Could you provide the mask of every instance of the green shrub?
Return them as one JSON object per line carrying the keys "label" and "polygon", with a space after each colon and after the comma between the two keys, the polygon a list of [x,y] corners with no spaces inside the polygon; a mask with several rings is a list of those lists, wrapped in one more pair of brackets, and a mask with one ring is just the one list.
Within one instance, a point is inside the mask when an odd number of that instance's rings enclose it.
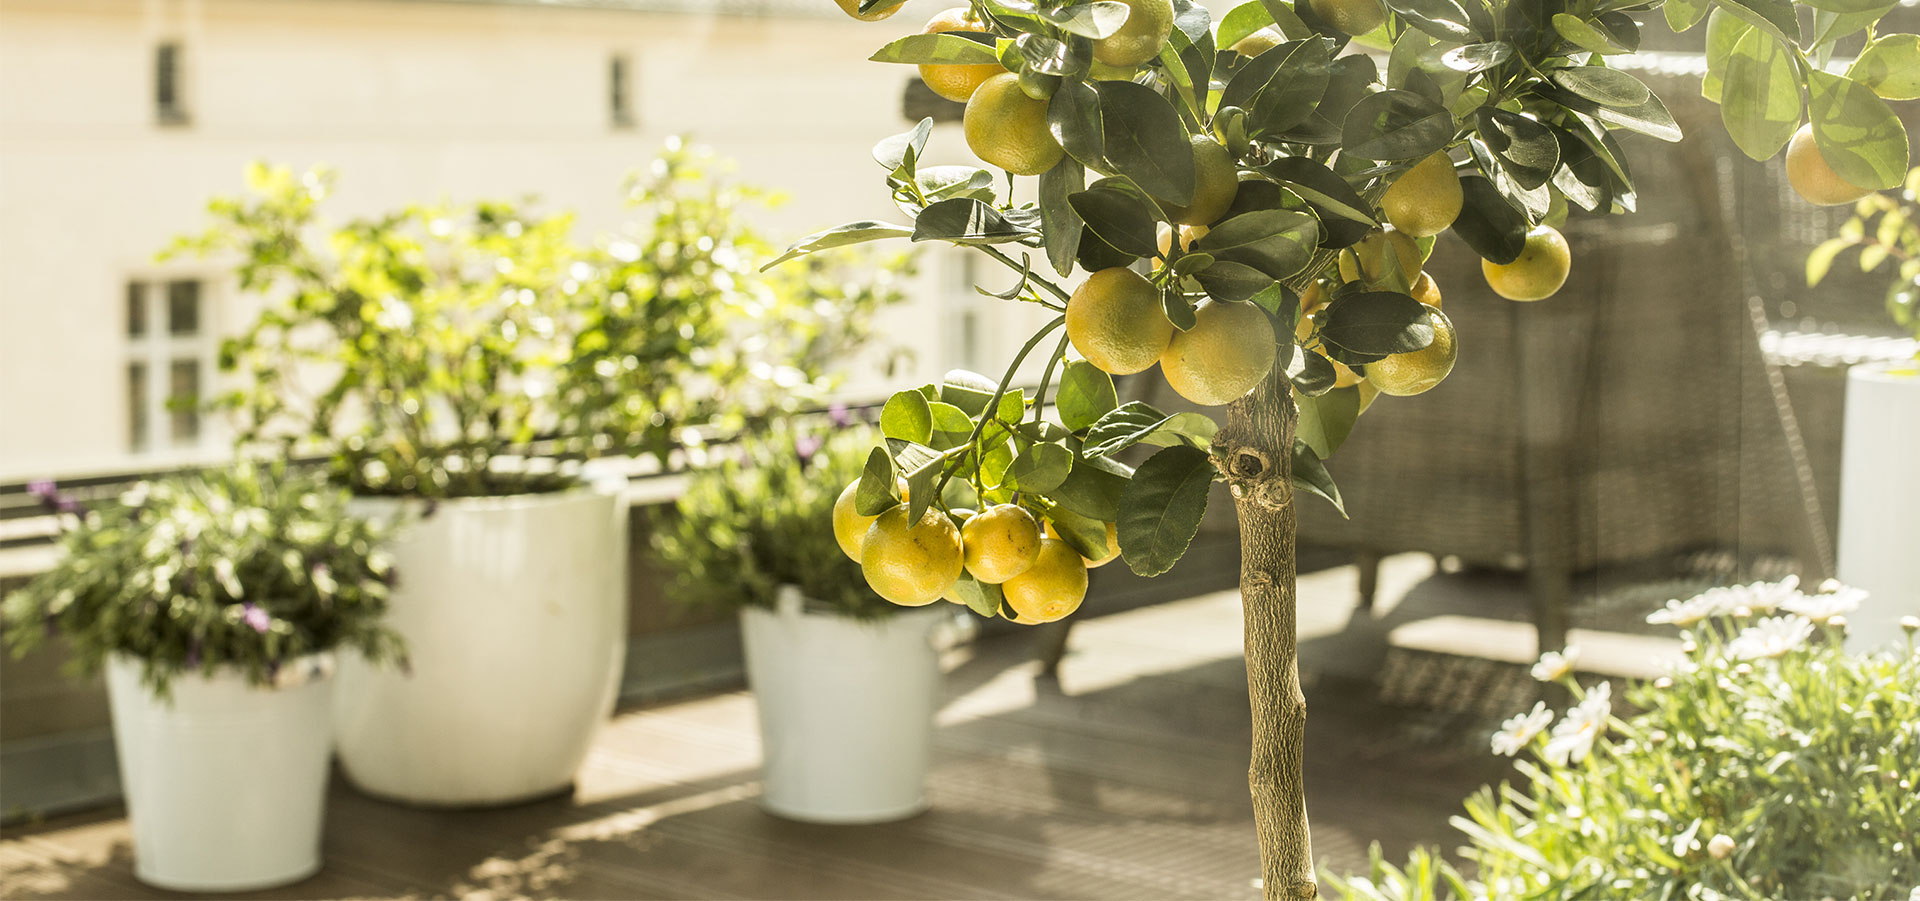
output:
{"label": "green shrub", "polygon": [[1348,899],[1480,898],[1575,899],[1906,899],[1920,887],[1920,663],[1909,628],[1907,647],[1863,656],[1843,650],[1844,614],[1865,595],[1842,587],[1809,597],[1791,582],[1723,589],[1671,604],[1648,619],[1682,627],[1687,656],[1670,676],[1629,688],[1625,701],[1645,713],[1616,718],[1605,682],[1584,691],[1556,666],[1536,673],[1568,684],[1581,702],[1549,730],[1544,706],[1510,719],[1494,737],[1495,750],[1530,750],[1536,759],[1516,764],[1526,784],[1484,788],[1466,802],[1466,816],[1453,819],[1470,841],[1462,856],[1478,865],[1474,881],[1465,884],[1449,866],[1429,867],[1421,855],[1410,865],[1423,879],[1380,862],[1368,876],[1329,880]]}
{"label": "green shrub", "polygon": [[81,674],[97,671],[109,654],[122,653],[144,662],[144,681],[163,695],[176,675],[230,668],[256,684],[271,684],[285,662],[316,652],[351,647],[375,662],[404,659],[401,639],[382,625],[393,572],[378,547],[384,530],[349,514],[347,494],[326,484],[319,474],[289,475],[279,470],[243,464],[235,468],[139,483],[112,501],[87,510],[61,496],[49,482],[34,488],[68,526],[60,541],[61,556],[51,569],[9,596],[4,603],[5,640],[17,657],[26,654],[55,632],[64,636],[72,651],[69,667]]}
{"label": "green shrub", "polygon": [[674,573],[672,596],[686,604],[731,610],[746,606],[772,607],[778,585],[795,584],[808,599],[834,612],[861,620],[879,618],[901,609],[879,597],[867,586],[859,565],[842,553],[831,528],[833,506],[842,488],[859,477],[879,433],[866,425],[807,424],[788,418],[751,434],[723,461],[695,473],[677,505],[677,517],[655,532],[656,552]]}

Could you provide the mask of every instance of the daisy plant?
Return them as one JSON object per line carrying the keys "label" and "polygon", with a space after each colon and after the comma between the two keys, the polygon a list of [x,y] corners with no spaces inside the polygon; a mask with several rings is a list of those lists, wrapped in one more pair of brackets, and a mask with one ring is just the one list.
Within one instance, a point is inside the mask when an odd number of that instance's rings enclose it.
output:
{"label": "daisy plant", "polygon": [[1680,628],[1685,656],[1665,677],[1629,686],[1619,698],[1606,680],[1583,686],[1572,671],[1572,653],[1544,654],[1533,674],[1571,690],[1576,703],[1558,716],[1543,702],[1505,721],[1489,740],[1493,753],[1515,757],[1520,781],[1479,790],[1454,822],[1468,840],[1460,854],[1476,866],[1471,880],[1431,849],[1421,849],[1401,868],[1376,855],[1367,873],[1327,876],[1337,898],[1405,901],[1455,899],[1854,899],[1908,898],[1920,884],[1920,654],[1914,640],[1920,621],[1905,622],[1907,646],[1865,655],[1845,651],[1846,615],[1860,608],[1865,592],[1829,583],[1809,595],[1791,580],[1718,589],[1667,603],[1647,620]]}

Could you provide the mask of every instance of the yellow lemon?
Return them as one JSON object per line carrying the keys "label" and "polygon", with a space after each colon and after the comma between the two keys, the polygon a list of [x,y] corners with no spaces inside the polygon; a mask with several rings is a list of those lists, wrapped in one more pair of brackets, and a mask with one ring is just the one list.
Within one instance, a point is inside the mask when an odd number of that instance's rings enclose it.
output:
{"label": "yellow lemon", "polygon": [[1309,5],[1314,14],[1343,33],[1353,36],[1366,34],[1381,26],[1385,20],[1385,11],[1378,0],[1309,0]]}
{"label": "yellow lemon", "polygon": [[1127,268],[1115,267],[1095,272],[1072,293],[1067,306],[1065,327],[1071,345],[1097,368],[1114,375],[1137,373],[1153,365],[1173,340],[1174,325],[1167,319],[1158,290],[1148,280]]}
{"label": "yellow lemon", "polygon": [[1830,166],[1820,152],[1810,123],[1801,127],[1790,140],[1785,157],[1785,165],[1790,185],[1804,200],[1817,205],[1840,205],[1854,202],[1873,191],[1868,188],[1863,188],[1846,181]]}
{"label": "yellow lemon", "polygon": [[1063,541],[1042,539],[1040,553],[1031,568],[1001,584],[1006,604],[1018,615],[1018,623],[1033,624],[1057,621],[1078,609],[1084,600],[1088,586],[1087,568],[1081,555]]}
{"label": "yellow lemon", "polygon": [[969,147],[979,159],[1016,175],[1039,175],[1049,170],[1062,158],[1064,151],[1051,134],[1047,121],[1047,102],[1029,97],[1021,88],[1017,74],[1004,71],[984,80],[972,93],[963,115],[963,130]]}
{"label": "yellow lemon", "polygon": [[1437,308],[1442,307],[1442,295],[1435,281],[1430,274],[1423,271],[1414,282],[1411,291],[1411,296],[1416,300],[1424,304]]}
{"label": "yellow lemon", "polygon": [[862,570],[869,585],[883,598],[902,606],[921,606],[937,600],[954,585],[963,568],[963,548],[960,533],[945,513],[930,506],[917,523],[908,523],[909,505],[900,504],[878,515],[864,539],[861,558]]}
{"label": "yellow lemon", "polygon": [[978,581],[999,584],[1027,570],[1038,556],[1042,537],[1039,524],[1027,510],[1014,504],[999,504],[969,518],[961,528],[964,551],[963,559],[966,570]]}
{"label": "yellow lemon", "polygon": [[1398,230],[1415,237],[1426,237],[1439,234],[1453,223],[1463,208],[1463,192],[1461,183],[1451,161],[1444,152],[1436,152],[1420,162],[1399,177],[1382,196],[1381,208],[1389,222]]}
{"label": "yellow lemon", "polygon": [[1197,135],[1190,138],[1196,176],[1195,187],[1191,203],[1185,206],[1166,204],[1163,209],[1176,222],[1191,226],[1208,226],[1227,212],[1237,194],[1238,174],[1233,159],[1224,146],[1206,135]]}
{"label": "yellow lemon", "polygon": [[[976,89],[989,78],[1008,71],[1000,64],[921,64],[918,68],[923,82],[936,94],[948,100],[964,103],[968,101]],[[978,32],[988,31],[985,25],[973,18],[969,7],[955,7],[936,14],[927,24],[922,33],[938,33],[963,31]]]}
{"label": "yellow lemon", "polygon": [[1417,243],[1406,233],[1391,227],[1374,230],[1353,246],[1341,251],[1339,258],[1339,271],[1343,281],[1371,284],[1385,279],[1388,275],[1387,250],[1391,247],[1401,275],[1411,283],[1422,270],[1422,256]]}
{"label": "yellow lemon", "polygon": [[1455,331],[1449,319],[1438,308],[1428,308],[1427,314],[1434,331],[1434,339],[1428,347],[1415,351],[1392,355],[1366,366],[1367,381],[1376,387],[1379,393],[1396,396],[1408,396],[1422,393],[1439,384],[1451,371],[1457,359],[1457,345]]}
{"label": "yellow lemon", "polygon": [[1501,296],[1514,301],[1538,301],[1552,296],[1563,286],[1570,272],[1570,250],[1563,236],[1554,228],[1542,224],[1528,233],[1522,253],[1512,263],[1498,264],[1486,260],[1482,261],[1483,274],[1490,287]]}
{"label": "yellow lemon", "polygon": [[1194,403],[1211,406],[1228,403],[1250,392],[1271,370],[1276,356],[1276,338],[1273,326],[1264,311],[1249,302],[1212,302],[1201,305],[1196,311],[1196,323],[1192,329],[1176,333],[1160,359],[1163,375],[1176,392]]}
{"label": "yellow lemon", "polygon": [[1094,41],[1093,54],[1095,61],[1103,65],[1120,68],[1137,66],[1156,58],[1167,43],[1174,21],[1174,12],[1170,0],[1118,0],[1130,7],[1128,16],[1118,31],[1111,35]]}

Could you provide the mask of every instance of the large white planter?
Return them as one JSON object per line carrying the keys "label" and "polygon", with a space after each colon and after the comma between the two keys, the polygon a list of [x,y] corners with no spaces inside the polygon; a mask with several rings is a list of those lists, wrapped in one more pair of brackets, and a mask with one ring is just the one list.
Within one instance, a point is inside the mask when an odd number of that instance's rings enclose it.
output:
{"label": "large white planter", "polygon": [[554,794],[569,787],[598,729],[611,713],[626,653],[626,509],[610,491],[585,488],[554,494],[444,501],[423,518],[418,503],[361,500],[362,512],[391,514],[407,508],[408,523],[391,547],[397,579],[387,623],[406,639],[411,670],[373,669],[357,658],[342,660],[336,698],[335,735],[343,769],[353,785],[372,795],[416,804],[446,806],[502,804]]}
{"label": "large white planter", "polygon": [[1843,582],[1870,592],[1870,600],[1849,617],[1848,650],[1862,651],[1900,640],[1899,618],[1920,614],[1920,361],[1853,366],[1848,373],[1839,513],[1837,576]]}
{"label": "large white planter", "polygon": [[940,674],[935,643],[940,625],[952,618],[946,604],[902,612],[879,622],[863,623],[833,614],[807,612],[797,588],[782,587],[775,609],[745,608],[740,612],[748,677],[757,701],[763,746],[762,806],[779,817],[819,823],[876,823],[909,817],[927,808],[924,783],[930,757],[933,715]]}
{"label": "large white planter", "polygon": [[[322,819],[328,774],[330,685],[323,675],[283,688],[254,688],[236,673],[182,675],[171,682],[171,703],[160,701],[140,682],[142,663],[117,654],[107,661],[106,678],[123,791],[133,834],[136,877],[151,885],[182,892],[249,891],[297,882],[319,870]],[[315,658],[305,658],[292,665],[307,668]]]}

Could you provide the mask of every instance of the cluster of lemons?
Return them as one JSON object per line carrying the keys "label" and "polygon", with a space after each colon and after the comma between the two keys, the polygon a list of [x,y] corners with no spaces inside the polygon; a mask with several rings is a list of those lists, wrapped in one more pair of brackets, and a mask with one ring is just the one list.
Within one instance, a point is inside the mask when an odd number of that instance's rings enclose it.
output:
{"label": "cluster of lemons", "polygon": [[[845,554],[860,564],[866,581],[883,599],[904,606],[922,606],[940,600],[964,604],[956,590],[963,572],[981,583],[997,585],[1018,623],[1033,624],[1057,621],[1079,609],[1088,589],[1088,570],[1109,563],[1119,555],[1115,524],[1106,523],[1106,553],[1096,559],[1084,557],[1023,506],[1000,503],[981,511],[928,507],[917,522],[911,522],[909,504],[897,503],[873,517],[860,514],[855,503],[858,481],[846,486],[833,507],[833,526],[836,539]],[[897,485],[899,496],[908,494],[904,480]]]}

